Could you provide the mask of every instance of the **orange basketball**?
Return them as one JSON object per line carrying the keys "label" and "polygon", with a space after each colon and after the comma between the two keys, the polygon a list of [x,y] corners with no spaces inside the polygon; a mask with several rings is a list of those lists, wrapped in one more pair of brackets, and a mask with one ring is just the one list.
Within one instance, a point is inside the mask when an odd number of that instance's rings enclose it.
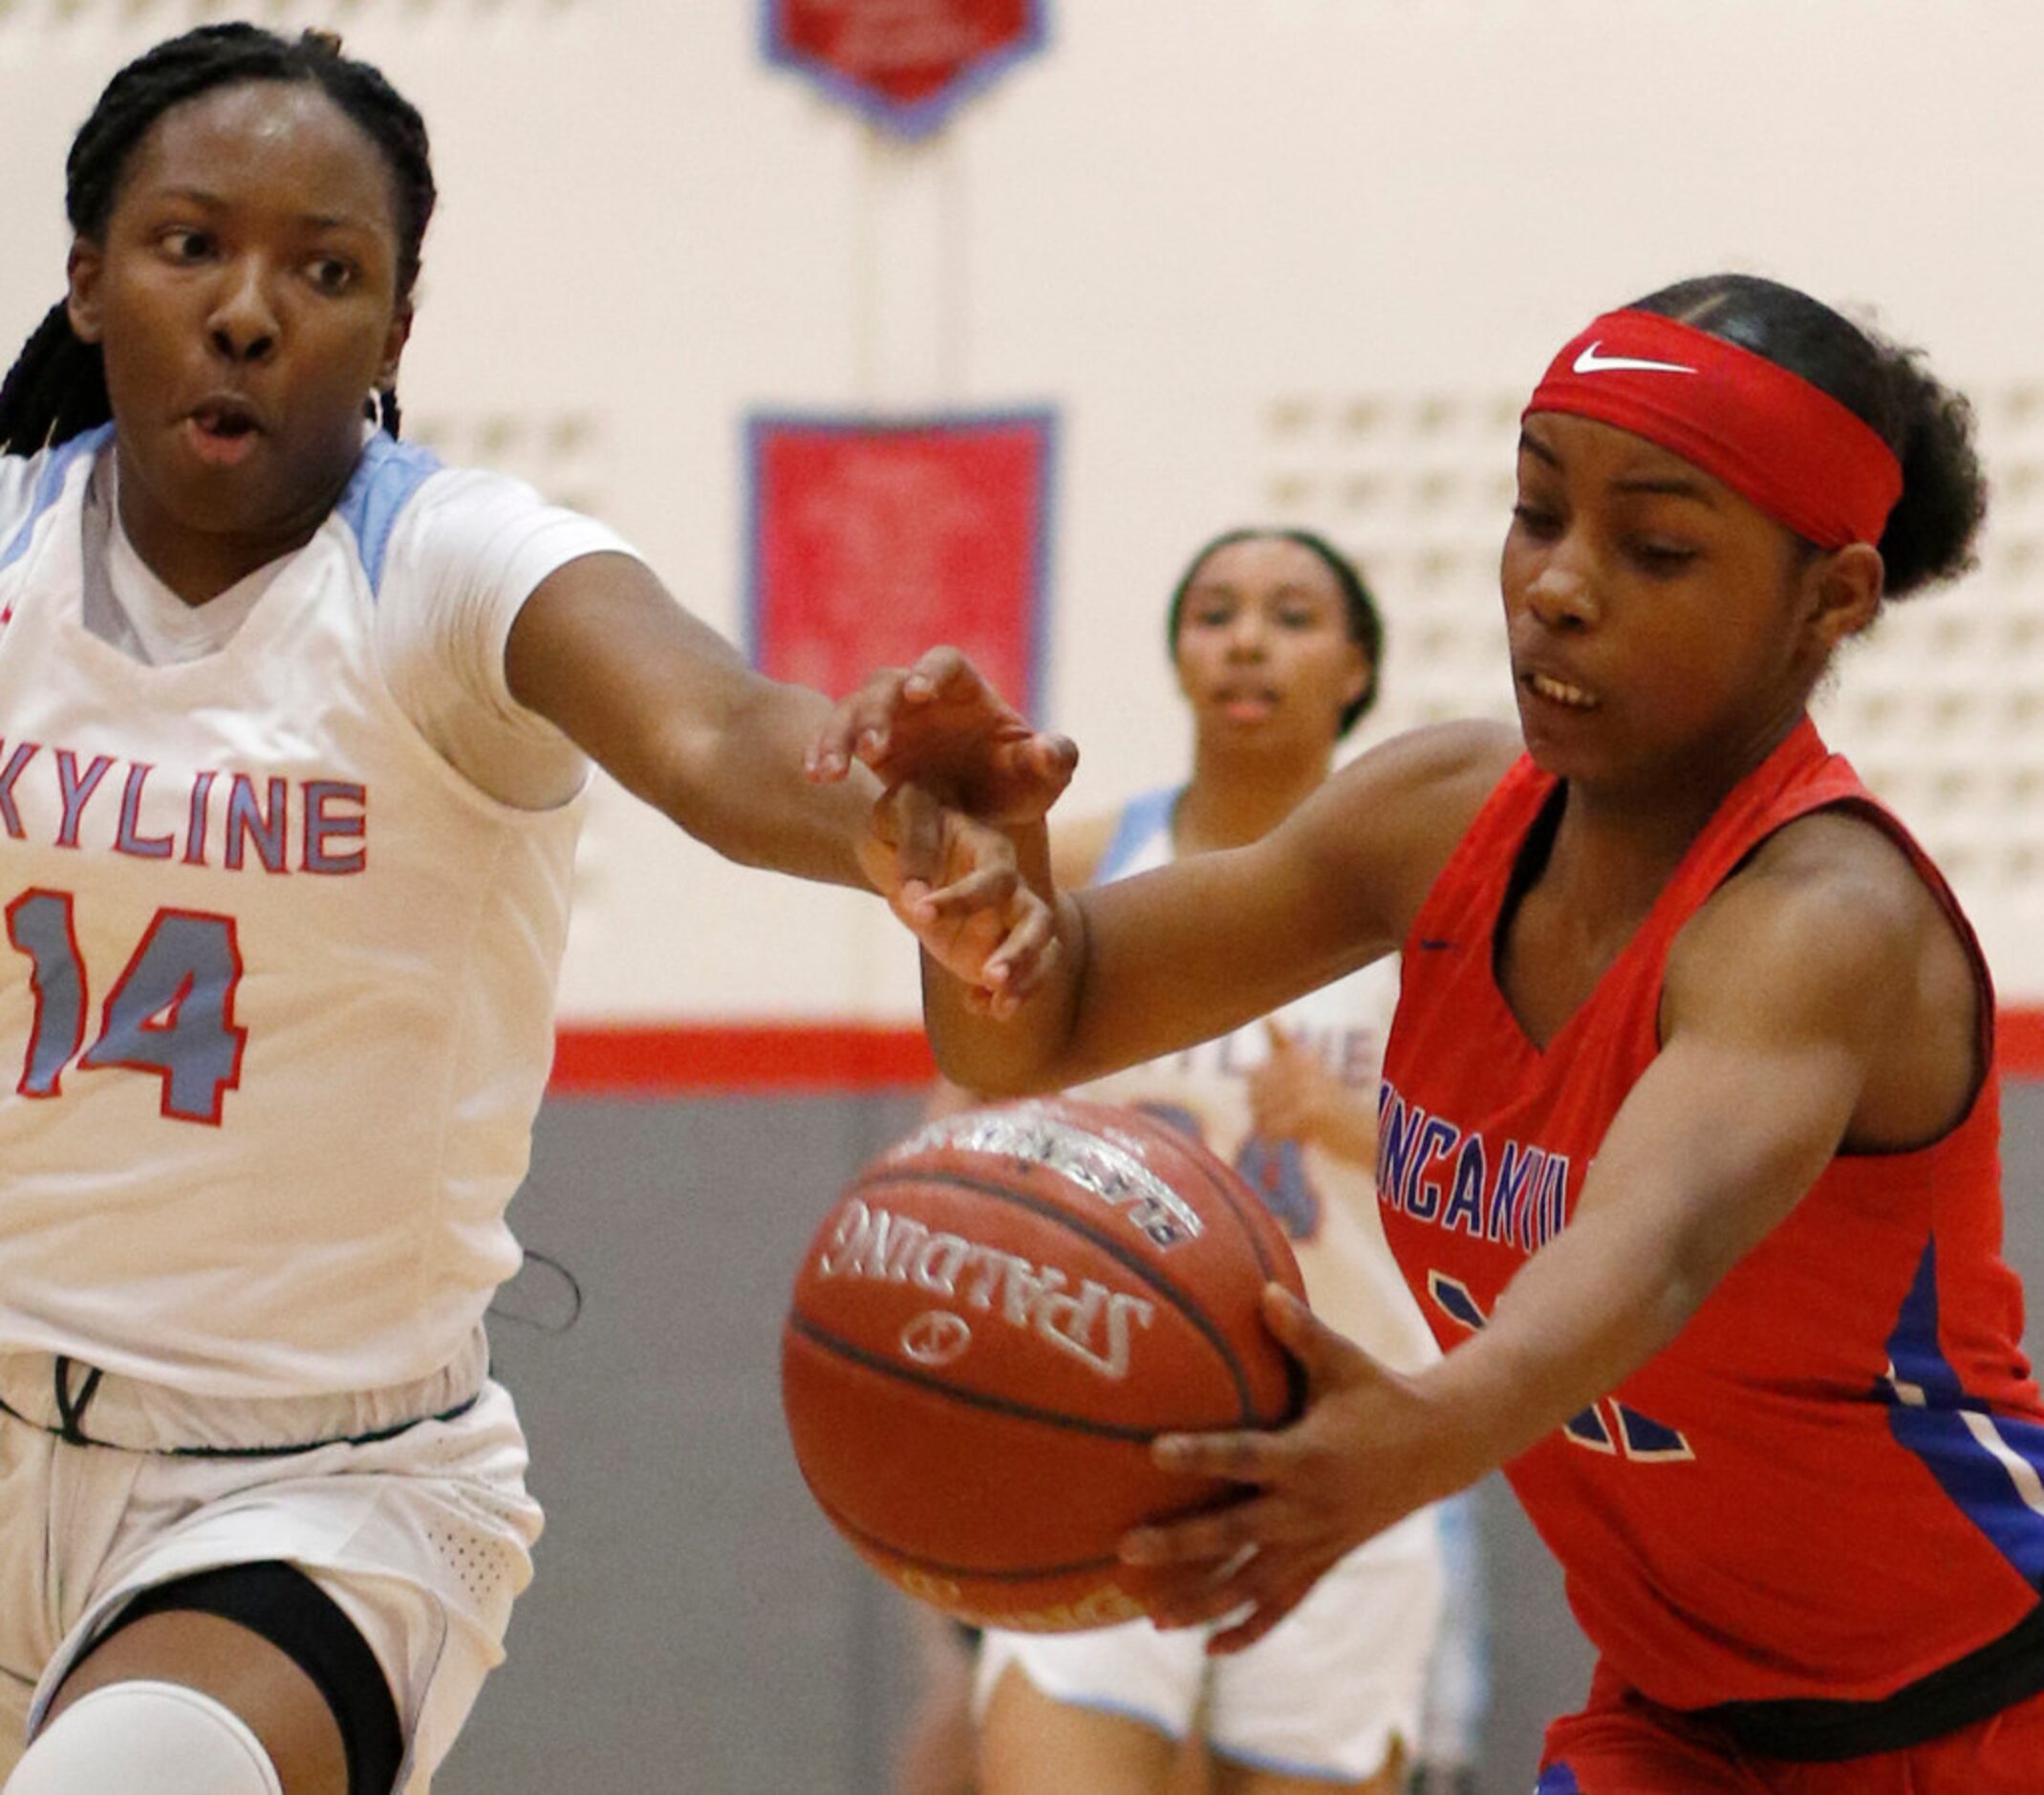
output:
{"label": "orange basketball", "polygon": [[965,1620],[1015,1630],[1072,1632],[1136,1616],[1136,1586],[1114,1553],[1128,1527],[1227,1500],[1234,1486],[1157,1470],[1148,1447],[1158,1433],[1280,1425],[1298,1411],[1298,1372],[1261,1322],[1259,1293],[1273,1279],[1304,1295],[1286,1238],[1248,1185],[1185,1132],[1141,1112],[1059,1098],[970,1111],[933,1122],[862,1169],[818,1231],[798,1272],[783,1338],[782,1397],[797,1461],[822,1510],[864,1558],[911,1593]]}

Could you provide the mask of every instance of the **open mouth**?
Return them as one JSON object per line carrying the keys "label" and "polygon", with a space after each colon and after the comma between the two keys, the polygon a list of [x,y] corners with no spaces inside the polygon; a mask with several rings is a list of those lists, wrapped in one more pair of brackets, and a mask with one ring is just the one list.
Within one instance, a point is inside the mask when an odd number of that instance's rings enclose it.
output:
{"label": "open mouth", "polygon": [[1270,715],[1278,706],[1278,695],[1270,690],[1259,688],[1234,687],[1220,691],[1216,696],[1216,702],[1223,715],[1239,722],[1258,721]]}
{"label": "open mouth", "polygon": [[218,465],[230,465],[243,459],[254,444],[261,427],[252,410],[230,400],[208,400],[194,408],[187,419],[188,434],[201,458]]}
{"label": "open mouth", "polygon": [[1583,688],[1540,672],[1533,672],[1523,676],[1522,683],[1538,697],[1563,708],[1576,711],[1590,711],[1598,708],[1598,700]]}
{"label": "open mouth", "polygon": [[254,433],[259,427],[251,409],[229,400],[213,400],[201,405],[191,413],[193,422],[204,433],[231,440]]}

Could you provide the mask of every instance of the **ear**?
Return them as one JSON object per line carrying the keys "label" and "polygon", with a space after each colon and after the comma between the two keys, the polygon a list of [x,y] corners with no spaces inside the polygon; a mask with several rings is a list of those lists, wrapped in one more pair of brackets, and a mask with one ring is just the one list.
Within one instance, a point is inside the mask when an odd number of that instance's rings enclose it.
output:
{"label": "ear", "polygon": [[1826,659],[1848,638],[1867,629],[1879,611],[1884,589],[1884,567],[1878,550],[1867,543],[1856,543],[1818,556],[1805,573],[1805,617],[1814,644]]}
{"label": "ear", "polygon": [[388,391],[395,386],[402,355],[408,341],[414,316],[413,308],[407,302],[396,310],[383,348],[383,356],[377,378],[377,391]]}
{"label": "ear", "polygon": [[82,236],[75,238],[67,262],[67,312],[74,334],[84,343],[97,343],[101,336],[99,292],[104,266],[104,249]]}
{"label": "ear", "polygon": [[1376,681],[1376,670],[1359,643],[1351,643],[1353,664],[1350,680],[1345,684],[1343,703],[1340,708],[1343,712],[1373,689]]}

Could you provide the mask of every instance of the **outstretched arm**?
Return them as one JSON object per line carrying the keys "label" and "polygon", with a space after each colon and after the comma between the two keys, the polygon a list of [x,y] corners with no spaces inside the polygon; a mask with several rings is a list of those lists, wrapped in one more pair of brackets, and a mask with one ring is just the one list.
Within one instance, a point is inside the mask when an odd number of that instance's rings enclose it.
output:
{"label": "outstretched arm", "polygon": [[[1670,962],[1663,1007],[1665,1047],[1628,1097],[1598,1152],[1568,1226],[1520,1269],[1484,1330],[1425,1372],[1402,1376],[1376,1363],[1275,1290],[1265,1305],[1273,1329],[1307,1370],[1313,1394],[1302,1420],[1281,1433],[1178,1437],[1158,1442],[1159,1460],[1179,1470],[1239,1480],[1258,1493],[1208,1517],[1130,1536],[1130,1556],[1173,1568],[1160,1615],[1176,1623],[1214,1619],[1248,1605],[1251,1611],[1214,1642],[1225,1652],[1259,1638],[1345,1551],[1422,1505],[1463,1487],[1547,1436],[1667,1346],[1729,1270],[1789,1214],[1853,1130],[1931,1137],[1957,1119],[1971,1081],[1963,968],[1947,926],[1896,854],[1891,876],[1864,876],[1868,856],[1840,876],[1797,846],[1771,847],[1687,928]],[[1830,817],[1796,828],[1858,829]]]}
{"label": "outstretched arm", "polygon": [[[623,554],[595,554],[569,562],[544,580],[522,608],[507,641],[505,669],[517,702],[549,720],[629,789],[720,854],[736,861],[816,880],[877,889],[900,909],[904,880],[941,897],[943,914],[911,919],[927,950],[972,988],[998,951],[1007,979],[1025,984],[1049,939],[1048,916],[1017,874],[1015,850],[1003,835],[905,787],[883,803],[881,782],[861,768],[835,784],[821,786],[805,777],[804,753],[832,714],[822,695],[756,675],[727,642],[677,603],[644,564]],[[868,853],[876,827],[898,844],[889,855]]]}
{"label": "outstretched arm", "polygon": [[1042,816],[1062,787],[1071,757],[1053,738],[1037,737],[955,651],[941,650],[911,668],[878,675],[838,709],[811,756],[816,777],[842,777],[855,757],[889,778],[925,781],[953,803],[1000,822],[1016,842],[1024,876],[1053,906],[1058,947],[1026,991],[1011,984],[993,1004],[925,965],[925,1013],[940,1067],[959,1084],[996,1096],[1068,1086],[1224,1032],[1397,947],[1418,903],[1474,811],[1517,750],[1516,737],[1487,725],[1456,725],[1414,733],[1372,750],[1336,775],[1271,833],[1242,848],[1199,855],[1077,895],[1056,889]]}

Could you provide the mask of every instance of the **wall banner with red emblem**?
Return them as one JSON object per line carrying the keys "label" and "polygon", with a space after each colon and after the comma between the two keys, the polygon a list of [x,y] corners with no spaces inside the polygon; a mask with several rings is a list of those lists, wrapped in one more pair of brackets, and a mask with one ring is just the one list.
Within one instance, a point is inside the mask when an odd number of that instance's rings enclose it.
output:
{"label": "wall banner with red emblem", "polygon": [[763,0],[764,47],[768,60],[796,69],[871,118],[904,136],[918,137],[938,127],[957,104],[1044,42],[1044,0]]}
{"label": "wall banner with red emblem", "polygon": [[907,664],[932,645],[957,645],[1023,714],[1036,719],[1042,702],[1054,438],[1053,414],[1035,410],[880,422],[865,418],[756,415],[747,425],[750,500],[746,638],[752,660],[764,673],[841,697],[877,667]]}

